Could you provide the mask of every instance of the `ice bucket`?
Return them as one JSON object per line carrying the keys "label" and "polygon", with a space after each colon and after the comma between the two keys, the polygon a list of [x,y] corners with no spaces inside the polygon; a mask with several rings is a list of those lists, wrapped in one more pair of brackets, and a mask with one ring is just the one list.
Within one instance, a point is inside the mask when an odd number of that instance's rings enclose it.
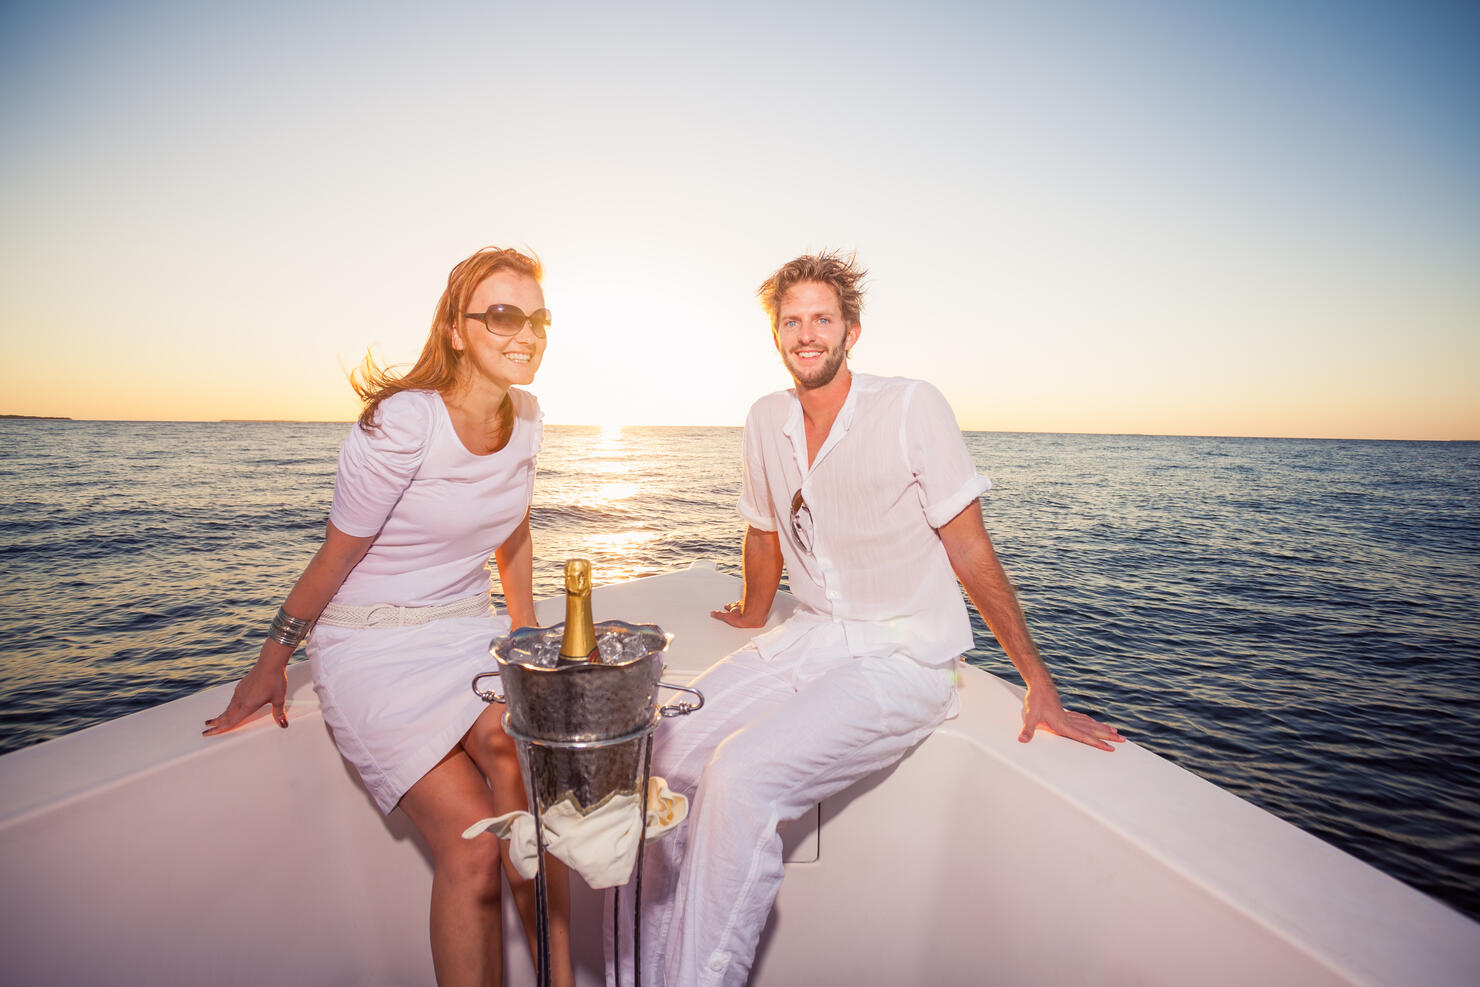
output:
{"label": "ice bucket", "polygon": [[[474,690],[486,701],[507,704],[506,730],[515,741],[526,780],[532,790],[534,806],[540,811],[568,798],[584,816],[619,793],[639,793],[645,784],[647,740],[658,715],[676,715],[698,709],[702,701],[658,707],[657,697],[660,686],[699,695],[691,689],[660,683],[667,637],[658,626],[610,620],[595,624],[596,634],[611,654],[600,664],[554,660],[563,625],[546,628],[523,628],[495,641],[490,649],[499,669],[474,679]],[[499,674],[504,695],[478,690],[478,678]]]}

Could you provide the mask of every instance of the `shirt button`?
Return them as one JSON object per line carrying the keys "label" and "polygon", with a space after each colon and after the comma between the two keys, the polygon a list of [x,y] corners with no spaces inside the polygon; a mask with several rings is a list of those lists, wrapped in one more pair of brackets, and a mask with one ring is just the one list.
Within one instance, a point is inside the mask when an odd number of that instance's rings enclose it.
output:
{"label": "shirt button", "polygon": [[829,590],[826,595],[829,600],[835,601],[840,598],[840,593],[835,590]]}
{"label": "shirt button", "polygon": [[709,967],[712,971],[717,972],[723,971],[725,967],[725,961],[720,958],[714,958],[709,962]]}

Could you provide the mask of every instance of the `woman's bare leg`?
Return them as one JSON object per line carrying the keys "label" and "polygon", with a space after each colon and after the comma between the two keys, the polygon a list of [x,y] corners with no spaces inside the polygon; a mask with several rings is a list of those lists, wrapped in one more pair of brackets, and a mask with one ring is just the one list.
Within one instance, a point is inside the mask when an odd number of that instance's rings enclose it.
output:
{"label": "woman's bare leg", "polygon": [[460,835],[472,822],[497,814],[483,773],[461,747],[454,749],[403,796],[399,804],[420,831],[432,853],[434,869],[430,921],[431,946],[436,977],[440,987],[496,987],[502,983],[502,922],[499,843],[490,833],[468,841]]}
{"label": "woman's bare leg", "polygon": [[[503,732],[499,710],[492,708],[481,715],[464,740],[465,747],[486,776],[495,807],[494,815],[529,809],[524,780],[520,771],[514,741]],[[547,895],[552,987],[572,987],[574,980],[570,944],[570,905],[568,868],[556,858],[547,854],[544,863]],[[534,882],[521,878],[514,869],[506,847],[501,842],[503,867],[533,956],[537,948],[537,908]]]}

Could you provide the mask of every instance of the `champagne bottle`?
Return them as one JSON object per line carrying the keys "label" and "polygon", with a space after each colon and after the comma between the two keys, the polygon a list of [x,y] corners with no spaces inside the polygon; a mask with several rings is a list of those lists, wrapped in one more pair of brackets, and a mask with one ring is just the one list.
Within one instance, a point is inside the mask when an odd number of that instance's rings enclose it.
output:
{"label": "champagne bottle", "polygon": [[586,662],[594,664],[602,663],[595,634],[591,602],[591,566],[588,559],[568,559],[565,566],[566,609],[560,656],[562,662]]}

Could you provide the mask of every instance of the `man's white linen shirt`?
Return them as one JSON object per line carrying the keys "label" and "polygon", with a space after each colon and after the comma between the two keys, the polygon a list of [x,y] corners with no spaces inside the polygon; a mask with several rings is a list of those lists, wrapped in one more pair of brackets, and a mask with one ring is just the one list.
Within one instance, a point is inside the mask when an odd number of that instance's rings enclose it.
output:
{"label": "man's white linen shirt", "polygon": [[[768,661],[824,624],[840,625],[852,656],[904,655],[926,665],[945,665],[973,646],[973,635],[961,591],[937,531],[990,488],[990,481],[976,471],[949,404],[936,388],[924,381],[853,374],[847,399],[809,468],[802,406],[793,389],[768,394],[752,405],[745,428],[745,473],[739,511],[752,527],[778,533],[791,591],[801,604],[791,618],[753,642]],[[799,488],[812,519],[811,551],[802,548],[791,518],[792,499]]]}

